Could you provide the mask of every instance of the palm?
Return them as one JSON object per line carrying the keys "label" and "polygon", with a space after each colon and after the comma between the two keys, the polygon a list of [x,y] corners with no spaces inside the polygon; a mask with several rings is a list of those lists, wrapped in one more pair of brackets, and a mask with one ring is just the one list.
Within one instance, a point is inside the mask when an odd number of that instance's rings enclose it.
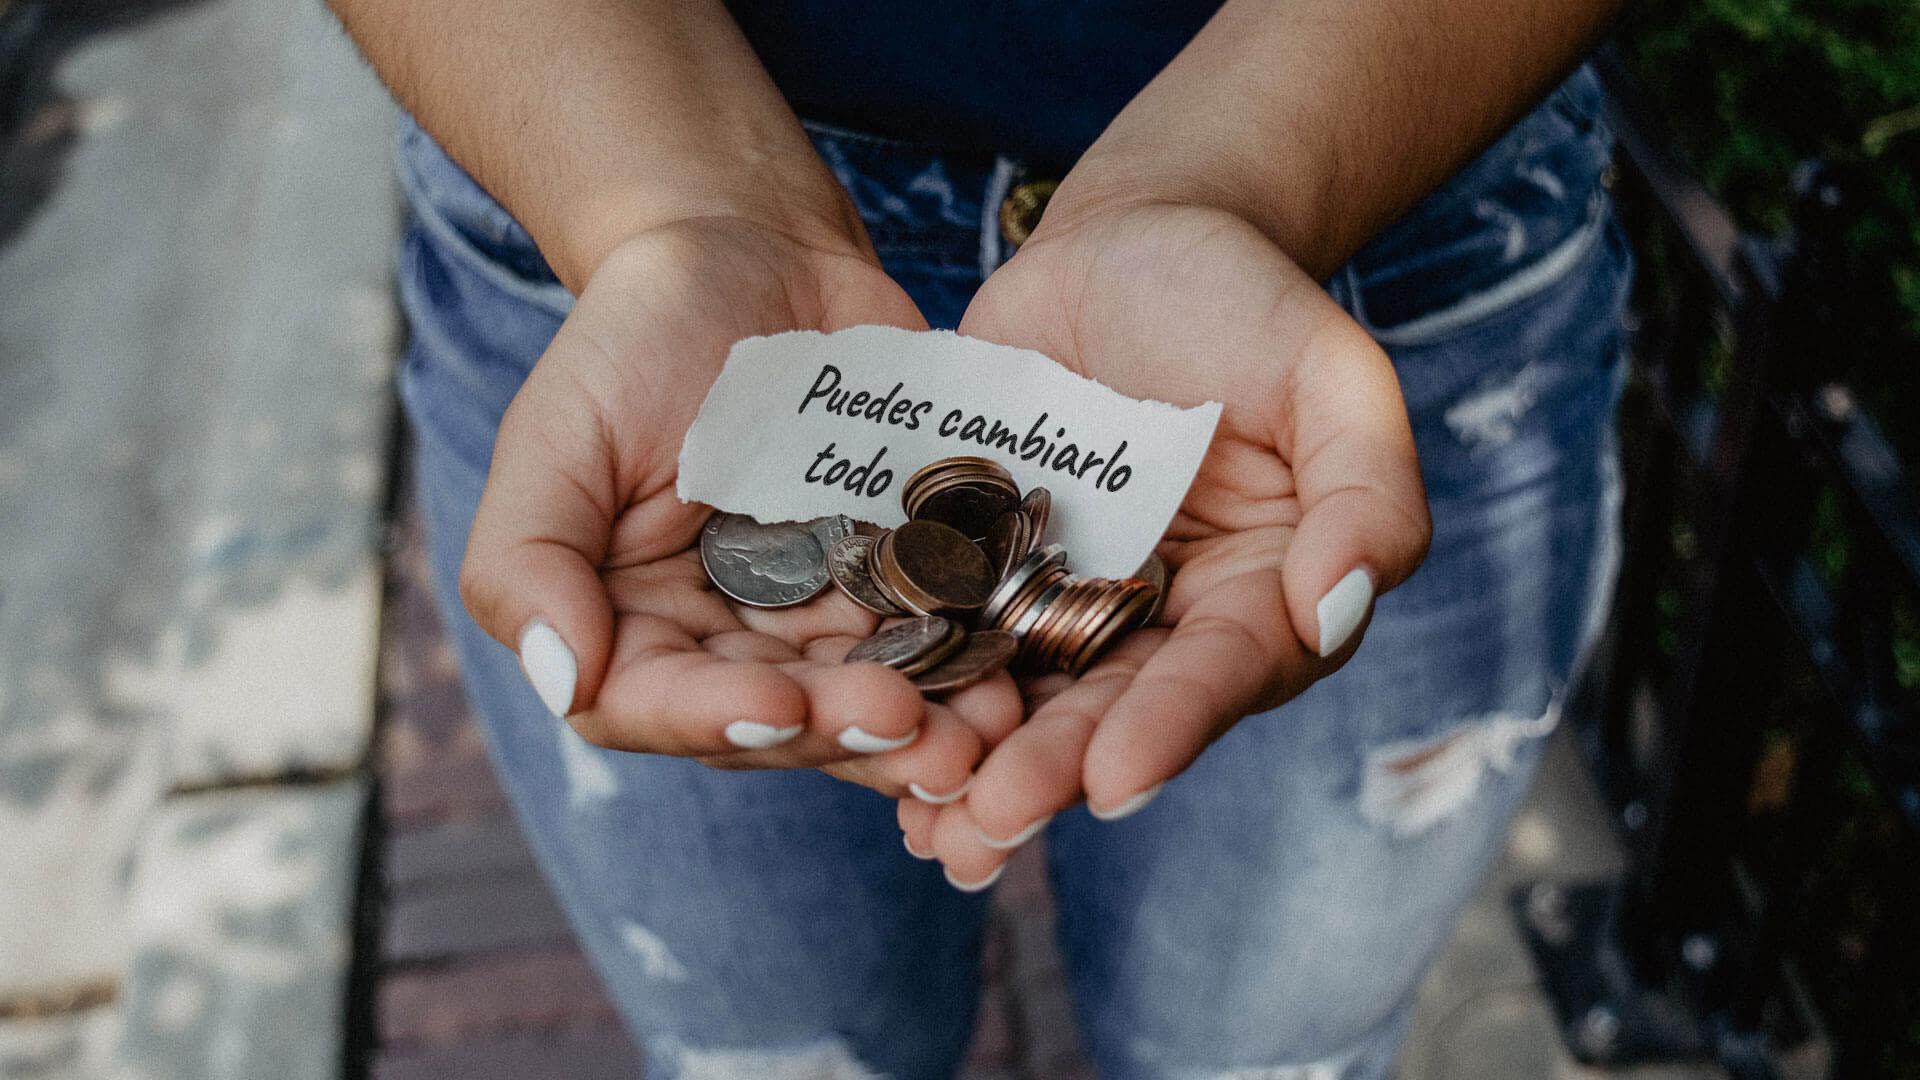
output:
{"label": "palm", "polygon": [[[1390,366],[1360,328],[1266,238],[1236,217],[1196,207],[1150,206],[1114,213],[1033,241],[984,285],[962,323],[962,333],[1037,350],[1128,395],[1190,405],[1211,400],[1225,404],[1214,442],[1160,550],[1175,573],[1161,627],[1137,632],[1076,682],[1055,675],[1028,686],[1035,714],[983,762],[965,811],[980,830],[998,838],[1083,797],[1108,808],[1180,771],[1237,718],[1291,697],[1344,659],[1344,649],[1324,660],[1303,643],[1317,639],[1313,603],[1353,563],[1350,546],[1335,542],[1343,516],[1376,516],[1381,495],[1404,517],[1388,527],[1404,538],[1373,572],[1397,581],[1417,559],[1427,529],[1407,424]],[[1371,481],[1355,481],[1370,456],[1381,466]],[[939,851],[966,861],[970,849],[958,842]],[[945,836],[965,833],[948,819],[935,830]],[[992,856],[982,855],[960,875],[977,874]]]}
{"label": "palm", "polygon": [[[491,548],[497,534],[529,554],[582,563],[597,576],[597,588],[580,588],[571,639],[580,656],[579,708],[568,718],[588,739],[606,746],[685,755],[734,766],[822,763],[847,756],[832,735],[855,723],[875,735],[926,730],[919,752],[940,758],[916,779],[946,789],[957,786],[980,749],[959,718],[1002,732],[1018,719],[1010,686],[955,697],[950,709],[928,709],[906,679],[873,665],[841,665],[846,649],[875,628],[875,617],[833,592],[796,609],[764,610],[735,605],[710,588],[693,547],[708,509],[677,499],[677,460],[681,441],[735,340],[793,329],[831,330],[868,321],[914,326],[920,319],[910,300],[876,267],[860,257],[825,254],[735,225],[704,224],[642,238],[613,256],[599,271],[506,414],[469,556],[494,579],[510,570]],[[776,750],[742,750],[722,737],[730,723],[744,718],[777,729],[805,723],[805,734]],[[533,538],[483,528],[508,518],[541,523]]]}

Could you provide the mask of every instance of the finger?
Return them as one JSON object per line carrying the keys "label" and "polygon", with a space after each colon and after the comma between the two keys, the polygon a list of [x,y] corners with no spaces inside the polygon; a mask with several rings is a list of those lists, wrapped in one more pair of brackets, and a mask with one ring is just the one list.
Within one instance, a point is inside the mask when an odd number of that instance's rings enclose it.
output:
{"label": "finger", "polygon": [[942,700],[978,734],[987,748],[995,746],[1016,730],[1027,714],[1019,686],[1007,672],[1003,671],[980,683],[948,695]]}
{"label": "finger", "polygon": [[985,751],[981,740],[971,727],[950,709],[934,704],[928,706],[919,736],[908,746],[889,752],[856,756],[822,767],[832,775],[869,787],[894,798],[911,798],[932,805],[951,803],[966,794],[973,770]]}
{"label": "finger", "polygon": [[594,703],[568,717],[577,731],[590,742],[607,748],[688,756],[723,754],[745,749],[763,749],[796,739],[806,728],[810,713],[809,691],[788,672],[803,660],[777,666],[766,661],[764,654],[785,645],[770,639],[749,658],[729,654],[749,651],[740,639],[718,652],[709,652],[678,622],[660,615],[633,613],[619,617],[610,671]]}
{"label": "finger", "polygon": [[937,808],[929,848],[943,865],[949,883],[962,892],[981,892],[997,881],[1012,852],[987,846],[981,840],[978,831],[963,802]]}
{"label": "finger", "polygon": [[1424,557],[1432,532],[1413,439],[1396,377],[1383,351],[1350,319],[1339,313],[1327,315],[1307,340],[1289,378],[1278,447],[1293,469],[1302,515],[1284,565],[1288,617],[1301,640],[1321,656],[1332,656],[1354,641],[1377,595],[1405,580]]}
{"label": "finger", "polygon": [[935,821],[939,812],[938,806],[909,798],[900,800],[897,805],[897,819],[903,834],[903,842],[908,852],[918,859],[927,860],[934,858],[931,841]]}
{"label": "finger", "polygon": [[564,408],[532,378],[509,406],[500,428],[490,472],[469,538],[459,581],[462,599],[480,627],[516,651],[529,680],[549,710],[562,717],[593,701],[605,671],[612,638],[613,610],[598,572],[619,507],[613,488],[615,467],[607,441],[599,435],[597,418],[588,410]]}
{"label": "finger", "polygon": [[1141,804],[1134,801],[1185,769],[1218,735],[1247,714],[1292,697],[1329,669],[1327,664],[1304,649],[1285,619],[1285,600],[1281,574],[1270,568],[1249,571],[1225,580],[1192,598],[1173,630],[1140,644],[1152,649],[1124,691],[1107,710],[1086,751],[1083,780],[1090,807],[1109,819]]}
{"label": "finger", "polygon": [[882,754],[906,748],[922,735],[928,712],[927,703],[907,678],[881,664],[841,662],[855,639],[836,638],[806,652],[809,659],[780,667],[804,690],[809,710],[808,730],[789,748],[803,764],[818,765],[865,755]]}
{"label": "finger", "polygon": [[1023,845],[1053,815],[1083,800],[1083,766],[1087,749],[1106,711],[1121,696],[1161,632],[1137,631],[1082,677],[1055,693],[1029,720],[992,750],[978,768],[966,804],[980,844],[1000,851]]}

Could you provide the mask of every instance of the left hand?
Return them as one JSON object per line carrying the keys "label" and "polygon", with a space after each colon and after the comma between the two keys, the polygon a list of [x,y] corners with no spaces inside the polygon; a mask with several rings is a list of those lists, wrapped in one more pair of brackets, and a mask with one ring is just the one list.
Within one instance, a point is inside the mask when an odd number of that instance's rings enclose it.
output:
{"label": "left hand", "polygon": [[[1189,205],[1145,204],[1104,211],[1049,229],[1052,219],[982,286],[959,327],[962,334],[1036,350],[1127,395],[1189,406],[1212,400],[1225,404],[1215,439],[1159,551],[1174,574],[1160,626],[1138,630],[1077,680],[1054,674],[1026,684],[1032,718],[988,752],[964,800],[941,806],[903,799],[898,814],[910,847],[940,858],[957,884],[982,882],[1002,865],[1011,851],[985,842],[1017,837],[1032,824],[1082,801],[1108,815],[1182,771],[1241,718],[1285,702],[1344,663],[1360,640],[1375,595],[1406,579],[1423,557],[1432,532],[1410,428],[1396,377],[1383,351],[1316,283],[1254,226],[1224,211]],[[1370,579],[1322,599],[1358,569]]]}

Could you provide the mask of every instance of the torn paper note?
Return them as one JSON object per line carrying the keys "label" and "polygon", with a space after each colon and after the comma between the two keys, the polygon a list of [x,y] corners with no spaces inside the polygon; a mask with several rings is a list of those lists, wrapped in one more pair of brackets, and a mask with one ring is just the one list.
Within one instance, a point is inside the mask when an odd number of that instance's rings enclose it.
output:
{"label": "torn paper note", "polygon": [[1046,541],[1064,544],[1075,572],[1108,578],[1132,575],[1162,537],[1207,451],[1222,407],[1216,402],[1188,408],[1130,398],[1068,370],[1038,352],[998,345],[944,331],[916,332],[881,326],[861,326],[829,334],[799,331],[737,342],[681,447],[678,496],[766,522],[809,519],[835,513],[889,527],[904,522],[899,490],[916,469],[944,457],[989,457],[1006,467],[1023,490],[1045,486],[1054,500]]}

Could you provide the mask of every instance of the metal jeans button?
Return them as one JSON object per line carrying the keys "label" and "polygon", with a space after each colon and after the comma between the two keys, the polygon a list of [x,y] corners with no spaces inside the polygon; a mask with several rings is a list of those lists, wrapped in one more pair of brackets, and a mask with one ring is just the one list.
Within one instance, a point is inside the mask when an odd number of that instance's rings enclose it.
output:
{"label": "metal jeans button", "polygon": [[1038,225],[1048,201],[1059,185],[1055,180],[1036,180],[1020,184],[1013,188],[1000,205],[999,220],[1002,235],[1007,242],[1016,245],[1024,243]]}

